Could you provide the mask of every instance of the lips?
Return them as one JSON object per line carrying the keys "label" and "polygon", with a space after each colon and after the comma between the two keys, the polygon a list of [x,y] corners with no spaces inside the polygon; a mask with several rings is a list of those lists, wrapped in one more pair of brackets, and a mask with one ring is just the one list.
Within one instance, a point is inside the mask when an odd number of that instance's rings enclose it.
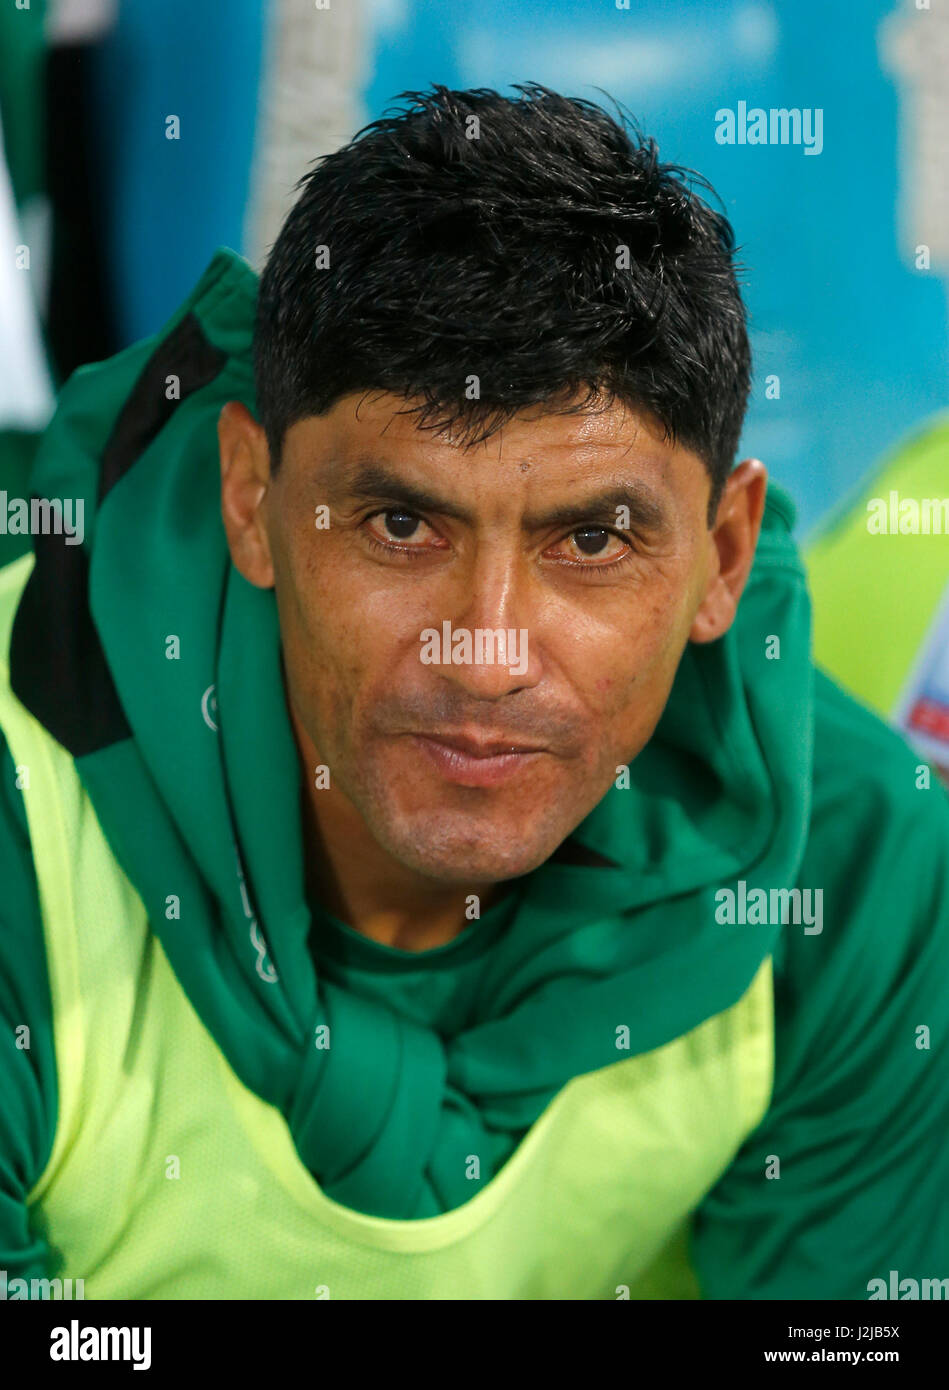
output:
{"label": "lips", "polygon": [[508,754],[517,754],[543,751],[541,746],[525,744],[514,738],[477,739],[466,735],[451,733],[427,732],[416,736],[427,738],[474,758],[490,758]]}
{"label": "lips", "polygon": [[541,748],[520,744],[510,739],[479,740],[462,734],[412,734],[412,741],[446,781],[466,787],[495,787],[517,776],[544,752]]}

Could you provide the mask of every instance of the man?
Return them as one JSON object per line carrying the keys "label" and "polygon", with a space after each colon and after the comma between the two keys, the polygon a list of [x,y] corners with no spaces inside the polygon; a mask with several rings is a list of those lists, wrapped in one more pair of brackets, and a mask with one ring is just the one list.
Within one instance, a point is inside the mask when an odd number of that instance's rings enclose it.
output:
{"label": "man", "polygon": [[20,1294],[45,1273],[83,1280],[86,1298],[869,1298],[892,1269],[913,1280],[947,1274],[948,804],[898,737],[811,668],[807,593],[791,533],[793,509],[754,459],[732,468],[749,384],[749,352],[729,226],[678,172],[596,106],[530,85],[510,99],[488,91],[418,93],[308,175],[261,277],[224,249],[159,336],[72,377],[44,443],[32,486],[41,497],[84,502],[83,539],[47,533],[3,577],[12,687],[0,702],[4,752],[0,1262]]}

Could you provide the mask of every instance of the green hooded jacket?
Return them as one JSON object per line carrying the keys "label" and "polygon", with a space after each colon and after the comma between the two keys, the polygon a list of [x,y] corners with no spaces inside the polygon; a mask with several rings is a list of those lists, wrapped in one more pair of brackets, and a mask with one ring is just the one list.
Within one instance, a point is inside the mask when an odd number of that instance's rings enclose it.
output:
{"label": "green hooded jacket", "polygon": [[[219,515],[216,419],[227,399],[254,406],[251,346],[257,280],[247,262],[222,247],[187,300],[157,336],[72,375],[40,450],[31,484],[38,497],[73,500],[74,535],[34,535],[35,564],[7,571],[9,683],[0,714],[0,1269],[6,1279],[95,1272],[69,1262],[101,1215],[79,1237],[81,1193],[123,1193],[110,1247],[156,1263],[172,1182],[156,1195],[136,1169],[134,1120],[116,1145],[81,1134],[82,1112],[121,1102],[122,1077],[145,1088],[160,1111],[162,1076],[188,1047],[214,1049],[252,1122],[278,1133],[304,1205],[317,1190],[332,1220],[403,1254],[407,1297],[493,1296],[463,1256],[423,1279],[414,1238],[505,1202],[516,1210],[526,1171],[561,1120],[574,1194],[530,1233],[548,1272],[506,1285],[501,1297],[649,1297],[864,1299],[891,1276],[919,1281],[949,1277],[949,994],[949,802],[925,763],[811,664],[809,605],[787,497],[771,488],[753,573],[731,632],[714,644],[686,648],[664,716],[648,746],[550,860],[447,946],[416,954],[372,943],[304,897],[298,768],[279,681],[279,632],[272,594],[252,588],[231,567]],[[91,819],[116,875],[109,930],[141,932],[155,976],[120,965],[124,941],[103,938],[95,892],[78,871],[72,892],[82,986],[116,971],[102,1003],[126,989],[132,1022],[122,1046],[94,1016],[82,1026],[82,1069],[67,1045],[82,998],[63,993],[67,905],[49,869],[49,845],[75,856]],[[219,1230],[192,1207],[175,1232],[191,1264],[157,1284],[97,1256],[100,1295],[240,1297],[247,1281],[264,1296],[289,1296],[264,1268],[191,1277]],[[189,1199],[209,1202],[231,1159],[198,1125],[217,1097],[176,1095],[177,1136],[203,1175]],[[671,1242],[686,1277],[634,1280],[606,1244],[627,1221],[631,1246],[653,1210],[670,1216],[648,1239]],[[754,1000],[756,1024],[731,1028],[755,1091],[737,1099],[710,1030]],[[569,1231],[586,1258],[582,1272],[550,1272],[550,1232]],[[378,1297],[384,1275],[345,1256],[347,1296]],[[57,771],[41,794],[13,746],[25,738]],[[190,1043],[159,1022],[186,1005]],[[285,1210],[264,1196],[259,1208],[279,1236]],[[591,1087],[624,1080],[603,1111]],[[137,1210],[149,1202],[152,1228],[137,1244]],[[596,1150],[613,1143],[609,1168],[596,1168]],[[687,1179],[675,1156],[696,1159]]]}

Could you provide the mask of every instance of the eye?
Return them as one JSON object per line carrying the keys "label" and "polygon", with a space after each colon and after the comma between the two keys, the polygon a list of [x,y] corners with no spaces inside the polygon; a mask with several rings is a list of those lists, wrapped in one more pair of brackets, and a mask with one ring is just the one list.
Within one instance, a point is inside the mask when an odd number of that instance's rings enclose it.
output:
{"label": "eye", "polygon": [[585,528],[573,533],[569,539],[573,540],[577,548],[582,554],[590,556],[600,555],[607,545],[610,537],[609,533],[603,528]]}
{"label": "eye", "polygon": [[390,507],[376,512],[365,518],[363,525],[371,545],[394,556],[416,558],[434,551],[445,549],[447,544],[429,524],[416,514],[402,507]]}
{"label": "eye", "polygon": [[384,511],[376,514],[371,519],[381,524],[384,529],[386,538],[399,541],[409,540],[414,536],[421,524],[421,519],[413,514],[399,508]]}
{"label": "eye", "polygon": [[617,533],[605,527],[595,527],[590,526],[577,529],[558,544],[566,548],[566,555],[562,550],[559,557],[569,563],[582,564],[587,561],[586,568],[591,568],[619,562],[630,552],[631,548],[628,541]]}

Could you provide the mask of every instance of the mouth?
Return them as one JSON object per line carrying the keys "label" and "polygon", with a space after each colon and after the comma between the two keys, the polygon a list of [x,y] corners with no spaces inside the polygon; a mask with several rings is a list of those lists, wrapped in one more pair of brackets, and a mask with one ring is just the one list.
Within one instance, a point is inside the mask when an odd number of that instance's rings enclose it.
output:
{"label": "mouth", "polygon": [[478,740],[459,734],[412,734],[412,741],[431,762],[445,780],[460,785],[475,787],[494,787],[511,780],[545,751],[542,747],[523,744],[513,739]]}

